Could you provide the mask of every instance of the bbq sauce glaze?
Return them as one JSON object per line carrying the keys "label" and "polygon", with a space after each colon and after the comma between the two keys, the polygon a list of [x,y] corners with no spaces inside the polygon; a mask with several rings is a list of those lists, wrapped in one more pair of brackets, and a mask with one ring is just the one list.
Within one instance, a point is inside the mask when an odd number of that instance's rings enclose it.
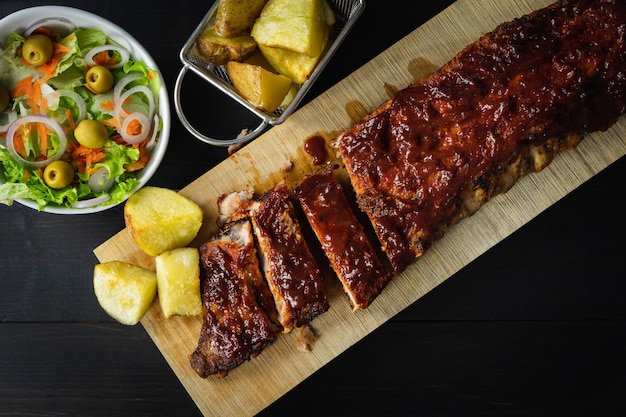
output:
{"label": "bbq sauce glaze", "polygon": [[550,139],[608,129],[625,110],[626,102],[626,2],[581,0],[559,2],[517,20],[503,24],[466,48],[434,75],[396,93],[385,110],[365,120],[339,137],[339,148],[358,196],[360,206],[372,218],[383,245],[398,273],[430,245],[434,228],[454,216],[460,190],[474,179],[505,166],[520,150],[531,144],[538,145]]}

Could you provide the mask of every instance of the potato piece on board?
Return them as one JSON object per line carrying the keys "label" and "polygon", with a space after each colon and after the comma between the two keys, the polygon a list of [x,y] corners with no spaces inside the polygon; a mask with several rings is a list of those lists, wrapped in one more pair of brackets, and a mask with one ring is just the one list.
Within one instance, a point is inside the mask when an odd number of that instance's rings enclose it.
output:
{"label": "potato piece on board", "polygon": [[235,88],[240,95],[254,106],[267,112],[273,112],[282,102],[290,88],[292,83],[291,79],[282,75],[271,72],[260,66],[232,61],[226,64],[228,74]]}
{"label": "potato piece on board", "polygon": [[140,321],[150,306],[155,296],[157,288],[157,281],[155,272],[138,266],[119,261],[105,262],[94,267],[93,282],[95,295],[100,305],[106,313],[119,322],[126,325],[135,325]]}
{"label": "potato piece on board", "polygon": [[200,263],[198,249],[190,247],[183,247],[164,252],[155,258],[157,285],[159,301],[165,317],[169,317],[173,315],[188,316],[198,315],[202,310],[202,304],[200,292]]}
{"label": "potato piece on board", "polygon": [[248,34],[253,26],[267,0],[219,0],[217,7],[215,18],[215,33],[223,37],[234,37],[243,34]]}
{"label": "potato piece on board", "polygon": [[217,65],[223,65],[229,61],[241,61],[252,55],[257,49],[257,45],[254,39],[246,33],[236,37],[227,38],[216,34],[214,25],[203,31],[196,39],[196,53],[203,59]]}
{"label": "potato piece on board", "polygon": [[147,254],[151,256],[156,256],[168,250],[186,246],[195,238],[203,222],[203,213],[200,207],[193,201],[172,190],[160,187],[148,186],[142,188],[131,195],[125,204],[124,211],[125,224],[136,244]]}
{"label": "potato piece on board", "polygon": [[329,31],[324,15],[323,0],[269,0],[263,9],[252,29],[251,34],[258,44],[262,44],[266,46],[284,48],[313,57],[318,56],[323,49],[326,37],[324,33]]}

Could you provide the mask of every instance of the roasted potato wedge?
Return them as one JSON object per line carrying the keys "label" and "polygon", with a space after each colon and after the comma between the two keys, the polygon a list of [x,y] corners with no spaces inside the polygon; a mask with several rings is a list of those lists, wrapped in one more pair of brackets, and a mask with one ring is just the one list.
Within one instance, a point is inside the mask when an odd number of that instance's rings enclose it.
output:
{"label": "roasted potato wedge", "polygon": [[228,38],[239,36],[243,34],[249,34],[254,24],[267,0],[219,0],[216,11],[215,20],[215,33],[220,36]]}
{"label": "roasted potato wedge", "polygon": [[119,322],[126,325],[134,325],[138,323],[151,305],[157,290],[157,282],[156,273],[144,268],[120,261],[105,262],[94,267],[93,282],[95,295],[100,305],[106,313]]}
{"label": "roasted potato wedge", "polygon": [[290,88],[292,83],[291,79],[280,74],[276,74],[258,65],[231,61],[226,64],[226,69],[234,87],[240,95],[254,106],[267,112],[273,112],[281,103],[287,94]]}
{"label": "roasted potato wedge", "polygon": [[323,0],[268,0],[251,31],[251,36],[260,44],[270,47],[287,49],[316,58],[323,50],[327,37],[328,28],[324,14]]}
{"label": "roasted potato wedge", "polygon": [[[317,56],[313,57],[287,49],[276,47],[272,47],[261,44],[257,45],[261,52],[274,69],[279,73],[289,78],[296,84],[303,84],[309,77],[315,68],[321,57],[321,54]],[[325,36],[325,45],[328,39],[328,31],[322,36]]]}
{"label": "roasted potato wedge", "polygon": [[295,83],[292,83],[292,85],[280,104],[279,107],[286,107],[290,105],[299,91],[300,87],[300,85]]}
{"label": "roasted potato wedge", "polygon": [[124,207],[124,217],[126,226],[136,244],[147,254],[151,256],[156,256],[166,251],[188,245],[196,236],[203,222],[203,213],[200,207],[193,201],[172,190],[159,187],[150,186],[142,188],[130,196]]}
{"label": "roasted potato wedge", "polygon": [[158,295],[161,308],[166,318],[174,315],[187,316],[194,316],[200,314],[202,307],[200,291],[200,263],[198,249],[189,247],[183,247],[164,252],[155,258],[156,272]]}
{"label": "roasted potato wedge", "polygon": [[202,32],[196,39],[196,52],[201,58],[218,66],[223,65],[229,61],[240,61],[244,60],[253,54],[257,49],[257,45],[254,39],[248,34],[243,34],[236,37],[224,37],[217,34],[215,30],[215,26],[211,26]]}

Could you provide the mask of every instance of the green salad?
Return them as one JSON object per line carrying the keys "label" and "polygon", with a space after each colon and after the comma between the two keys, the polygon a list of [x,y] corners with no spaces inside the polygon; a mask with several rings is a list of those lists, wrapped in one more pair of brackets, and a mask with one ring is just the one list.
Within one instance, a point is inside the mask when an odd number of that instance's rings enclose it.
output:
{"label": "green salad", "polygon": [[0,202],[10,205],[18,198],[33,201],[41,211],[49,206],[79,208],[116,204],[124,200],[138,184],[138,175],[149,160],[150,150],[157,140],[162,126],[158,113],[158,98],[161,82],[158,73],[144,63],[133,59],[127,50],[99,30],[87,28],[72,28],[71,33],[61,35],[42,25],[22,33],[13,32],[4,40],[0,58]]}

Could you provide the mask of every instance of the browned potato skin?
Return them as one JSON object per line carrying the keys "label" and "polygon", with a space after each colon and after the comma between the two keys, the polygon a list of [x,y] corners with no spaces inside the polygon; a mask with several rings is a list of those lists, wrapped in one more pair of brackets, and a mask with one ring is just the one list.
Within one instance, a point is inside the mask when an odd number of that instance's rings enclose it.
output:
{"label": "browned potato skin", "polygon": [[196,51],[201,58],[218,66],[226,64],[229,61],[241,61],[251,56],[257,50],[257,44],[251,36],[247,35],[243,35],[235,37],[227,38],[216,34],[215,27],[210,27],[198,36],[196,46]]}
{"label": "browned potato skin", "polygon": [[215,29],[216,34],[227,38],[249,33],[267,0],[219,0],[216,12]]}

